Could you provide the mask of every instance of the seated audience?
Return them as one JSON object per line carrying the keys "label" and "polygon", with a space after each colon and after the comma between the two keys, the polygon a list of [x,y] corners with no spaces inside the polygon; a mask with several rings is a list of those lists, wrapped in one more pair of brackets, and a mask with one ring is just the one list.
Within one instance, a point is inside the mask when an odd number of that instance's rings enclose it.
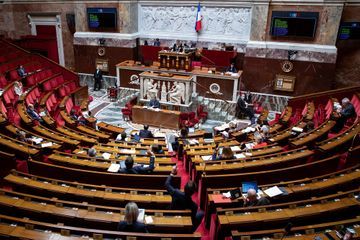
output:
{"label": "seated audience", "polygon": [[257,193],[255,189],[249,189],[247,193],[247,196],[244,200],[244,207],[253,207],[258,206],[269,205],[270,203],[270,202],[267,198],[263,197],[258,198]]}
{"label": "seated audience", "polygon": [[15,94],[19,97],[23,94],[23,86],[21,82],[15,81],[14,84],[14,90]]}
{"label": "seated audience", "polygon": [[77,114],[75,110],[73,109],[71,109],[70,112],[70,118],[78,124],[85,125],[86,123],[86,119],[81,115]]}
{"label": "seated audience", "polygon": [[304,136],[309,132],[313,130],[314,130],[315,127],[314,122],[310,121],[309,122],[308,121],[303,129],[303,132],[299,134],[298,138],[299,137],[303,137]]}
{"label": "seated audience", "polygon": [[118,171],[119,173],[136,174],[145,174],[152,173],[155,167],[155,156],[153,152],[149,151],[148,150],[148,154],[150,157],[150,163],[148,167],[147,167],[140,165],[135,165],[134,167],[134,161],[133,157],[129,156],[126,158],[125,163],[126,168],[122,168]]}
{"label": "seated audience", "polygon": [[237,73],[237,69],[235,68],[235,64],[232,62],[230,66],[227,68],[226,72]]}
{"label": "seated audience", "polygon": [[333,132],[338,133],[344,126],[347,120],[355,116],[356,114],[355,109],[353,105],[348,98],[343,98],[342,101],[341,108],[338,109],[337,112],[334,113],[334,118],[336,119],[336,123],[332,130]]}
{"label": "seated audience", "polygon": [[87,150],[89,151],[87,153],[89,157],[96,157],[97,152],[95,148],[91,148]]}
{"label": "seated audience", "polygon": [[16,140],[26,143],[28,143],[32,144],[34,142],[27,136],[26,132],[22,131],[18,129],[16,131],[16,137],[15,135]]}
{"label": "seated audience", "polygon": [[127,232],[137,232],[148,233],[148,231],[145,224],[137,221],[139,214],[139,210],[137,204],[133,202],[129,202],[125,207],[125,215],[124,220],[119,222],[117,229],[118,231]]}
{"label": "seated audience", "polygon": [[125,131],[117,135],[116,139],[114,140],[117,141],[126,141],[127,135]]}
{"label": "seated audience", "polygon": [[168,192],[172,197],[171,209],[174,210],[187,210],[187,209],[191,210],[191,215],[193,226],[193,231],[195,231],[201,222],[204,215],[204,213],[200,210],[198,210],[198,206],[192,199],[192,195],[195,193],[196,189],[196,183],[192,181],[188,181],[185,186],[184,188],[184,192],[172,186],[172,178],[177,174],[177,170],[176,165],[167,179],[165,183],[166,188]]}
{"label": "seated audience", "polygon": [[242,115],[246,115],[250,120],[251,121],[251,125],[255,124],[255,118],[254,111],[252,107],[251,101],[251,97],[250,96],[246,97],[245,94],[241,94],[241,95],[238,99],[236,107],[236,117],[241,119]]}
{"label": "seated audience", "polygon": [[219,153],[219,149],[217,146],[214,153],[212,156],[212,160],[227,160],[234,159],[234,154],[230,147],[228,146],[222,148],[222,152]]}
{"label": "seated audience", "polygon": [[139,134],[140,138],[153,138],[153,135],[151,131],[147,129],[149,129],[149,126],[148,125],[144,125],[144,129],[142,130],[140,130]]}
{"label": "seated audience", "polygon": [[155,144],[153,145],[152,146],[152,152],[155,154],[164,154],[164,150],[162,149],[162,145],[159,145]]}
{"label": "seated audience", "polygon": [[156,38],[153,44],[155,46],[160,47],[161,44],[159,38]]}
{"label": "seated audience", "polygon": [[36,111],[33,105],[31,104],[29,104],[26,111],[27,111],[28,115],[34,120],[36,120],[42,122],[42,118],[40,116]]}
{"label": "seated audience", "polygon": [[156,96],[152,95],[154,96],[151,96],[151,100],[149,102],[149,107],[156,108],[160,108],[160,103]]}
{"label": "seated audience", "polygon": [[26,76],[27,74],[23,66],[21,65],[19,65],[17,69],[18,76],[22,78]]}

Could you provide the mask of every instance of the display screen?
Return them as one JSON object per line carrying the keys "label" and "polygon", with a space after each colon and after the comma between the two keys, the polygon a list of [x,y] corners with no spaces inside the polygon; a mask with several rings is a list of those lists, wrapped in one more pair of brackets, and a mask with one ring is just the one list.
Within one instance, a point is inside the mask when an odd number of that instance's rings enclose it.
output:
{"label": "display screen", "polygon": [[339,33],[339,39],[341,40],[356,39],[360,39],[360,22],[343,22],[340,24]]}
{"label": "display screen", "polygon": [[305,37],[312,38],[315,36],[317,23],[319,14],[318,12],[291,12],[277,11],[273,11],[272,14],[271,29],[270,33],[272,36],[291,37]]}
{"label": "display screen", "polygon": [[115,29],[117,25],[117,12],[116,8],[89,8],[87,9],[88,19],[88,24],[90,29]]}

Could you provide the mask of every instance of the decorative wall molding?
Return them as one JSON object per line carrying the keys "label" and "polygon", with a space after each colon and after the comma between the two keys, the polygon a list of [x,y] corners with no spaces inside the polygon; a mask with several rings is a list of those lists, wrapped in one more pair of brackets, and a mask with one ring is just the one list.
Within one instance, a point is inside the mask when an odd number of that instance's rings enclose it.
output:
{"label": "decorative wall molding", "polygon": [[83,45],[98,46],[99,44],[99,39],[104,37],[105,41],[106,39],[105,46],[114,47],[119,47],[132,48],[136,47],[136,40],[139,36],[138,32],[133,34],[114,33],[92,32],[76,32],[74,35],[74,44],[77,45]]}
{"label": "decorative wall molding", "polygon": [[337,49],[335,46],[314,44],[291,43],[287,42],[276,42],[254,41],[249,41],[247,45],[245,56],[248,57],[266,58],[281,59],[288,59],[288,50],[293,50],[297,51],[297,53],[292,60],[303,61],[317,62],[330,63],[336,63]]}
{"label": "decorative wall molding", "polygon": [[202,6],[203,26],[203,30],[198,34],[194,31],[196,14],[197,12],[196,5],[188,6],[179,6],[173,5],[169,6],[159,5],[146,5],[140,4],[139,8],[139,31],[142,36],[146,38],[152,38],[156,37],[164,39],[175,38],[181,38],[185,40],[216,41],[216,42],[233,41],[246,41],[250,39],[251,17],[251,7],[238,7],[234,8],[224,7],[215,7],[204,5]]}

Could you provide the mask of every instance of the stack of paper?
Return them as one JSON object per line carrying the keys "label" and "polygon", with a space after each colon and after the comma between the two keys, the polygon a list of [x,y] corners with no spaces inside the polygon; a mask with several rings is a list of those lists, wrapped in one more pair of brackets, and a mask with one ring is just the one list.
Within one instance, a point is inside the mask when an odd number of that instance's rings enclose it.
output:
{"label": "stack of paper", "polygon": [[153,218],[150,216],[146,216],[145,219],[145,223],[148,224],[152,224],[153,222]]}
{"label": "stack of paper", "polygon": [[279,195],[283,194],[283,193],[277,186],[273,186],[275,187],[272,187],[268,189],[264,190],[264,193],[270,197],[278,196]]}
{"label": "stack of paper", "polygon": [[234,155],[237,159],[247,158],[246,157],[243,153],[238,154]]}
{"label": "stack of paper", "polygon": [[207,155],[205,156],[201,156],[201,158],[205,161],[213,160],[212,159],[212,155]]}
{"label": "stack of paper", "polygon": [[232,146],[230,147],[232,151],[241,151],[240,147],[238,146]]}
{"label": "stack of paper", "polygon": [[111,164],[109,168],[106,170],[109,172],[118,172],[120,168],[120,164]]}
{"label": "stack of paper", "polygon": [[42,138],[32,137],[31,139],[35,144],[39,144],[44,140]]}
{"label": "stack of paper", "polygon": [[145,219],[145,209],[139,209],[139,213],[137,221],[140,222],[142,222],[143,223]]}
{"label": "stack of paper", "polygon": [[110,159],[111,154],[110,153],[106,153],[106,152],[102,154],[103,158],[106,160]]}
{"label": "stack of paper", "polygon": [[47,147],[51,147],[53,145],[52,142],[48,142],[41,144],[42,149],[43,148]]}
{"label": "stack of paper", "polygon": [[124,154],[134,154],[137,152],[135,150],[127,149],[121,149],[120,152]]}

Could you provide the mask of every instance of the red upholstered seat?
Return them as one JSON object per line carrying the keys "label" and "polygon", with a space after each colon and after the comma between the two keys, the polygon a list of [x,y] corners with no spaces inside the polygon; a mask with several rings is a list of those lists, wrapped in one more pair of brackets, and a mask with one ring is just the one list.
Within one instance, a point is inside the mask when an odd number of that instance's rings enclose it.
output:
{"label": "red upholstered seat", "polygon": [[6,86],[7,85],[7,81],[4,75],[0,75],[0,87],[2,88]]}
{"label": "red upholstered seat", "polygon": [[188,118],[189,124],[189,126],[192,127],[198,123],[199,123],[199,120],[196,116],[195,112],[190,112],[189,115],[189,120]]}
{"label": "red upholstered seat", "polygon": [[204,111],[204,107],[203,105],[199,105],[197,108],[197,117],[199,120],[203,120],[203,121],[207,119],[208,114],[209,113]]}
{"label": "red upholstered seat", "polygon": [[181,128],[182,127],[186,125],[189,119],[189,114],[186,112],[181,112],[179,118]]}

